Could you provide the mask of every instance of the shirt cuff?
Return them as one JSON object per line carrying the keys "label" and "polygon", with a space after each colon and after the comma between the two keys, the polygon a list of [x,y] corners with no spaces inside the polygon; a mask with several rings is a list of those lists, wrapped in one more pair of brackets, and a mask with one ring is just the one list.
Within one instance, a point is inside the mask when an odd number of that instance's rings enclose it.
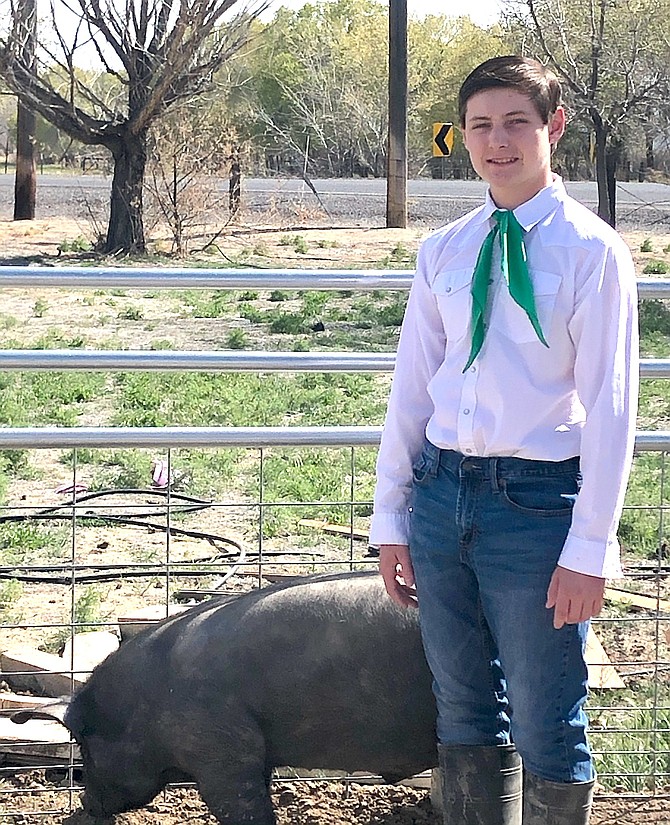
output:
{"label": "shirt cuff", "polygon": [[392,544],[407,545],[409,542],[409,526],[410,518],[409,513],[375,513],[372,517],[370,528],[369,544],[376,546],[387,544]]}
{"label": "shirt cuff", "polygon": [[620,545],[616,538],[603,542],[588,540],[569,534],[557,564],[564,568],[588,575],[609,579],[620,578],[624,575],[620,557]]}

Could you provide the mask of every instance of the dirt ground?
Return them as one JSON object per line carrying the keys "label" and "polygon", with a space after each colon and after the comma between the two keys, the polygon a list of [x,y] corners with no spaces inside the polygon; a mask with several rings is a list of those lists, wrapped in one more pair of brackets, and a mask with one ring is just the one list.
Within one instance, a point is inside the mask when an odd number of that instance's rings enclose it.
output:
{"label": "dirt ground", "polygon": [[[378,265],[399,245],[414,253],[420,242],[431,230],[425,227],[410,227],[403,230],[364,226],[342,226],[335,228],[316,226],[307,219],[304,224],[265,224],[259,221],[258,216],[248,215],[226,229],[217,241],[218,253],[200,258],[218,266],[225,266],[228,259],[239,261],[241,256],[255,257],[255,264],[262,267],[264,257],[278,268],[351,268]],[[95,229],[88,221],[65,218],[46,218],[33,221],[0,220],[0,265],[25,264],[67,265],[71,262],[67,252],[59,252],[59,246],[66,246],[77,239],[93,240]],[[622,233],[631,248],[640,275],[645,262],[651,258],[668,260],[665,250],[670,242],[670,231],[636,230]],[[286,238],[295,235],[303,237],[307,244],[308,252],[297,252]],[[653,238],[653,251],[646,253],[640,252],[640,247],[647,238]],[[124,260],[113,262],[101,260],[100,265],[124,265]],[[156,240],[157,248],[166,248],[166,241]],[[90,256],[84,256],[86,264],[95,263]],[[171,265],[179,266],[182,262],[175,258]]]}
{"label": "dirt ground", "polygon": [[[415,228],[396,230],[353,227],[334,229],[260,226],[251,222],[233,227],[220,239],[220,258],[209,258],[218,265],[245,256],[250,265],[260,265],[264,259],[279,268],[306,267],[322,268],[375,266],[401,247],[412,253],[428,230]],[[431,808],[427,791],[404,787],[316,782],[300,783],[282,782],[275,785],[273,797],[279,825],[438,825],[440,821]],[[76,796],[47,782],[40,771],[0,779],[0,822],[9,825],[93,825],[93,821],[79,809]],[[26,264],[67,265],[71,261],[57,249],[75,238],[92,236],[92,228],[79,220],[46,219],[30,222],[0,221],[0,264]],[[34,338],[41,325],[45,330],[54,324],[86,333],[87,345],[96,344],[95,324],[84,313],[89,310],[67,292],[10,290],[3,297],[2,311],[18,319],[16,334],[19,338],[30,319],[30,338]],[[119,816],[116,825],[182,825],[186,823],[214,824],[195,791],[179,789],[162,795],[143,810]],[[668,825],[670,821],[670,801],[661,793],[650,799],[597,796],[592,825]],[[29,482],[21,495],[32,495],[45,506],[59,482],[68,480],[68,470],[45,451],[43,481]],[[204,349],[213,345],[209,328],[189,321],[182,327],[169,329],[176,346],[186,349]],[[654,253],[640,253],[640,246],[649,233],[625,233],[641,274],[645,259],[669,257],[663,251],[670,242],[670,234],[654,236]],[[141,347],[158,336],[156,329],[145,330],[135,326],[130,333],[121,326],[113,331],[121,345]],[[308,253],[301,253],[285,242],[286,234],[300,234],[307,243]],[[49,301],[49,312],[44,318],[36,317],[32,309],[39,298]],[[133,595],[137,603],[146,603],[147,594],[139,590]],[[99,546],[109,539],[106,532],[94,537]],[[58,598],[54,592],[52,603],[56,611]],[[103,335],[111,334],[108,326]]]}
{"label": "dirt ground", "polygon": [[[213,266],[226,266],[227,260],[244,261],[245,256],[251,256],[255,261],[246,261],[247,265],[269,266],[271,261],[277,268],[331,268],[343,265],[349,268],[377,265],[399,244],[413,251],[430,230],[424,228],[391,229],[362,226],[344,226],[328,228],[311,221],[300,222],[265,223],[260,221],[258,215],[247,215],[223,231],[208,254],[199,255],[201,261],[211,261]],[[65,218],[46,218],[30,221],[0,220],[0,264],[43,263],[57,266],[68,260],[68,254],[58,249],[70,246],[78,239],[92,241],[95,237],[94,227],[88,221]],[[306,242],[307,252],[296,251],[288,239],[300,235]],[[169,242],[157,235],[150,245],[151,250],[168,250]],[[124,265],[124,260],[116,261],[101,261],[101,265]],[[183,261],[175,258],[172,265],[183,265]],[[201,244],[194,240],[192,248],[197,250]]]}
{"label": "dirt ground", "polygon": [[[399,786],[365,785],[350,783],[316,781],[312,782],[283,782],[274,784],[272,796],[278,825],[442,825],[442,820],[432,807],[428,791]],[[91,818],[78,807],[76,795],[69,805],[69,794],[42,789],[38,780],[28,779],[24,788],[26,795],[20,797],[20,814],[6,813],[1,822],[11,825],[97,825],[99,821]],[[162,794],[142,810],[119,815],[115,819],[115,825],[215,825],[215,820],[208,812],[194,789],[175,789]],[[608,798],[596,798],[590,825],[667,825],[670,821],[670,800],[660,797],[653,799]],[[52,810],[67,810],[71,813],[52,814]]]}

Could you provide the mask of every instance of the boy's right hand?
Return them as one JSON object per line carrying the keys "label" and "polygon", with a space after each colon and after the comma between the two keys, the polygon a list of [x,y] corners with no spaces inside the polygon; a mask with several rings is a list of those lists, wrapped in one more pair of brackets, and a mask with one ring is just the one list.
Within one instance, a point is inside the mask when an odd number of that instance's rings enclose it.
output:
{"label": "boy's right hand", "polygon": [[414,576],[408,545],[395,545],[389,544],[379,546],[380,556],[379,567],[388,594],[393,601],[402,607],[418,607]]}

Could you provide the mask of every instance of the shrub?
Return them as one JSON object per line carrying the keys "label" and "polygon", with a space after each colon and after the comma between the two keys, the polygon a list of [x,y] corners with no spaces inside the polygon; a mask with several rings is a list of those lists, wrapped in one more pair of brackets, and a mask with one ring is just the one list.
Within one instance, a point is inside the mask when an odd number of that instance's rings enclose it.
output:
{"label": "shrub", "polygon": [[272,333],[278,333],[299,334],[309,332],[309,322],[303,313],[279,313],[272,321],[270,325],[270,329]]}
{"label": "shrub", "polygon": [[33,317],[43,317],[46,312],[48,308],[48,302],[42,298],[38,298],[35,302],[33,309]]}
{"label": "shrub", "polygon": [[127,320],[136,321],[141,320],[145,317],[141,309],[136,307],[130,307],[130,306],[123,309],[118,313],[117,317],[121,320]]}
{"label": "shrub", "polygon": [[309,248],[307,242],[303,236],[297,235],[294,238],[294,251],[299,254],[306,254]]}
{"label": "shrub", "polygon": [[241,303],[239,309],[240,316],[252,323],[263,323],[268,320],[265,314],[260,310],[248,303]]}
{"label": "shrub", "polygon": [[662,260],[653,259],[646,264],[643,270],[643,274],[667,274],[670,270],[670,264]]}
{"label": "shrub", "polygon": [[86,252],[92,250],[92,245],[87,239],[80,235],[76,238],[72,240],[65,239],[59,243],[57,247],[59,254],[70,252]]}
{"label": "shrub", "polygon": [[248,335],[244,330],[238,329],[234,329],[230,331],[225,340],[225,344],[226,348],[236,350],[244,350],[248,345]]}

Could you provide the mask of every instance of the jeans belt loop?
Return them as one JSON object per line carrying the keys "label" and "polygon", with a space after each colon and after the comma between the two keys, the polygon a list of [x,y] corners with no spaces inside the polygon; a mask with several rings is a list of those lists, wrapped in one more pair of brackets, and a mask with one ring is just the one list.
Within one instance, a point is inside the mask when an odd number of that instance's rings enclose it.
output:
{"label": "jeans belt loop", "polygon": [[492,490],[494,494],[498,494],[500,490],[498,480],[498,458],[491,458],[490,461],[490,473]]}

